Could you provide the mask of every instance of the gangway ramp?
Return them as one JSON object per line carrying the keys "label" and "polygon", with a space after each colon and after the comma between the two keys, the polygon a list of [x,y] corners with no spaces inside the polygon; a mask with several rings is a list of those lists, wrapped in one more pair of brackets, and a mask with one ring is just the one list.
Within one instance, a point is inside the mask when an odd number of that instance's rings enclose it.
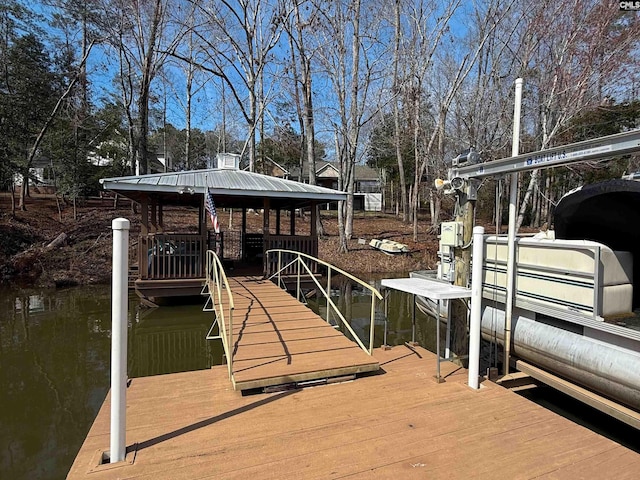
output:
{"label": "gangway ramp", "polygon": [[[231,379],[235,390],[246,390],[361,374],[379,370],[378,362],[314,312],[269,280],[252,276],[240,276],[227,279],[234,305],[233,314],[233,332],[230,353],[233,357]],[[229,295],[222,295],[220,304],[224,311],[229,311]]]}

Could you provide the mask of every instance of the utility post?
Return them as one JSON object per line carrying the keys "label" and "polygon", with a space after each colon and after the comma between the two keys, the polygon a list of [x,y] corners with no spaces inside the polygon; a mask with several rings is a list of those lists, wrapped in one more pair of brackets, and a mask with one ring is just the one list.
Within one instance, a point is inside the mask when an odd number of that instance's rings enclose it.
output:
{"label": "utility post", "polygon": [[[454,266],[455,272],[454,285],[468,287],[470,281],[471,265],[471,242],[473,234],[477,185],[475,179],[464,182],[464,188],[456,190],[458,207],[456,221],[461,222],[463,226],[463,246],[454,248]],[[459,356],[466,355],[468,346],[467,327],[468,309],[462,301],[452,303],[452,341],[451,350]]]}

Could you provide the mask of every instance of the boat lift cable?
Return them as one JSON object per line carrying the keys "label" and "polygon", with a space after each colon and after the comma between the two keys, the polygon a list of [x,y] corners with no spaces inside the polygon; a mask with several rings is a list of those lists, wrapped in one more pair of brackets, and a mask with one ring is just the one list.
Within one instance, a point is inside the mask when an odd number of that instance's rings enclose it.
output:
{"label": "boat lift cable", "polygon": [[[491,325],[491,332],[489,352],[489,367],[493,366],[497,367],[498,363],[498,352],[497,329],[497,317],[496,313],[497,309],[497,290],[493,288],[492,299],[494,308],[492,312]],[[495,254],[493,273],[494,278],[493,282],[497,285],[497,252],[499,228],[499,216],[501,211],[502,191],[500,180],[496,181],[496,208],[495,225],[494,248],[494,256]],[[495,366],[493,363],[495,360]]]}

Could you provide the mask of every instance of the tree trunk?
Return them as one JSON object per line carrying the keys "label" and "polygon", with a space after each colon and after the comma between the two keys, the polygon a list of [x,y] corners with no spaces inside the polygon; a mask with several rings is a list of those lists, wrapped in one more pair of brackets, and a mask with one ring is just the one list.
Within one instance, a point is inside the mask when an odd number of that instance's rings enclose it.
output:
{"label": "tree trunk", "polygon": [[338,253],[348,253],[348,244],[345,229],[345,224],[344,220],[345,214],[345,201],[338,201],[338,222],[339,236],[339,240]]}
{"label": "tree trunk", "polygon": [[544,208],[542,213],[542,217],[549,227],[551,224],[551,204],[552,200],[551,185],[551,179],[553,175],[553,170],[550,170],[546,176],[544,194]]}
{"label": "tree trunk", "polygon": [[354,174],[353,170],[355,165],[351,164],[350,169],[352,169],[352,173],[350,174],[347,192],[346,210],[345,217],[345,236],[347,240],[351,240],[353,233],[353,227],[354,205],[354,189],[355,187]]}
{"label": "tree trunk", "polygon": [[431,191],[435,205],[434,209],[435,213],[433,217],[432,218],[432,227],[435,228],[439,225],[440,221],[439,220],[441,209],[441,205],[442,199],[440,195],[438,194],[433,195],[433,191],[431,189]]}
{"label": "tree trunk", "polygon": [[502,205],[503,189],[503,185],[502,180],[498,178],[496,182],[497,189],[496,196],[497,194],[496,205],[496,235],[500,234],[502,227]]}
{"label": "tree trunk", "polygon": [[348,152],[347,165],[348,176],[347,189],[348,194],[345,223],[345,234],[347,240],[351,239],[353,231],[353,215],[354,211],[353,207],[355,183],[355,167],[358,143],[361,125],[360,125],[358,105],[359,101],[360,81],[358,74],[360,70],[360,53],[361,39],[360,30],[361,0],[355,0],[353,4],[353,31],[351,35],[351,50],[352,58],[351,69],[352,75],[350,89],[350,105],[349,118],[348,141],[346,152]]}
{"label": "tree trunk", "polygon": [[540,193],[536,184],[532,193],[532,205],[531,224],[530,226],[535,228],[539,226],[540,214]]}
{"label": "tree trunk", "polygon": [[[345,201],[339,201],[337,209],[339,240],[338,253],[348,253],[348,245],[345,230]],[[344,152],[341,151],[338,138],[337,131],[334,138],[335,146],[335,151],[338,152],[340,165],[340,173],[338,176],[338,188],[340,191],[344,191],[344,178],[342,173],[345,168],[344,163]]]}
{"label": "tree trunk", "polygon": [[12,180],[10,189],[11,191],[11,213],[12,217],[15,217],[16,211],[15,187],[15,184],[13,180]]}
{"label": "tree trunk", "polygon": [[26,170],[27,173],[22,172],[22,184],[20,190],[19,203],[18,208],[22,211],[26,211],[26,199],[28,187],[28,167]]}
{"label": "tree trunk", "polygon": [[396,160],[398,165],[400,189],[401,193],[403,221],[408,223],[409,219],[409,215],[407,203],[407,191],[401,144],[401,136],[400,113],[398,102],[401,88],[399,83],[398,72],[398,68],[400,52],[401,26],[400,11],[400,1],[396,0],[395,5],[395,31],[393,81],[394,98],[393,103],[394,131],[394,137]]}
{"label": "tree trunk", "polygon": [[[192,97],[193,69],[191,65],[189,65],[187,74],[186,91],[187,96],[186,103],[186,115],[185,148],[185,158],[188,171],[194,168],[191,159],[192,155],[191,150],[191,126],[192,104]],[[165,166],[167,162],[166,150],[164,153],[165,157]]]}
{"label": "tree trunk", "polygon": [[[467,308],[462,301],[453,301],[451,317],[452,322],[451,329],[451,349],[457,356],[464,356],[468,351]],[[473,221],[475,210],[475,201],[468,201],[465,194],[459,194],[457,202],[460,205],[459,214],[455,219],[463,223],[463,244],[468,245],[471,241],[472,237]],[[463,287],[467,287],[470,280],[471,262],[471,248],[454,248],[456,266],[455,271],[455,279],[454,284]]]}
{"label": "tree trunk", "polygon": [[149,169],[148,160],[149,160],[148,143],[148,130],[149,126],[148,121],[151,83],[155,74],[154,68],[156,53],[156,44],[160,23],[163,15],[162,0],[156,0],[153,13],[153,18],[143,61],[142,76],[138,104],[138,159],[140,163],[140,174],[147,174]]}
{"label": "tree trunk", "polygon": [[65,244],[67,240],[67,235],[64,231],[63,233],[59,234],[55,239],[48,244],[47,244],[45,248],[48,249],[54,249],[59,247]]}
{"label": "tree trunk", "polygon": [[532,170],[530,180],[522,202],[518,217],[516,223],[516,234],[522,225],[527,208],[533,191],[537,181],[538,177],[539,170]]}

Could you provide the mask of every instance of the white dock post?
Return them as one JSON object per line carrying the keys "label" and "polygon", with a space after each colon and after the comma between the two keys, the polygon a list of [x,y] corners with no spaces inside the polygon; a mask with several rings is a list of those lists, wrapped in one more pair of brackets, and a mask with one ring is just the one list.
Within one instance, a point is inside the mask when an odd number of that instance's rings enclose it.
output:
{"label": "white dock post", "polygon": [[[504,363],[503,370],[505,375],[509,373],[511,341],[512,317],[515,289],[515,245],[517,213],[518,189],[518,172],[512,172],[510,182],[510,195],[508,229],[507,283],[505,314],[504,337]],[[514,120],[513,126],[512,147],[512,156],[517,156],[519,152],[520,128],[521,107],[523,78],[516,78],[515,85]]]}
{"label": "white dock post", "polygon": [[483,254],[484,228],[476,226],[473,230],[472,269],[471,288],[470,337],[468,375],[468,386],[474,389],[479,389],[479,369],[480,347],[481,313],[483,272],[483,265],[484,261]]}
{"label": "white dock post", "polygon": [[126,453],[126,394],[127,372],[127,338],[128,316],[128,245],[130,222],[123,217],[112,220],[113,240],[112,304],[112,340],[111,363],[111,409],[109,462],[114,463],[124,461]]}

